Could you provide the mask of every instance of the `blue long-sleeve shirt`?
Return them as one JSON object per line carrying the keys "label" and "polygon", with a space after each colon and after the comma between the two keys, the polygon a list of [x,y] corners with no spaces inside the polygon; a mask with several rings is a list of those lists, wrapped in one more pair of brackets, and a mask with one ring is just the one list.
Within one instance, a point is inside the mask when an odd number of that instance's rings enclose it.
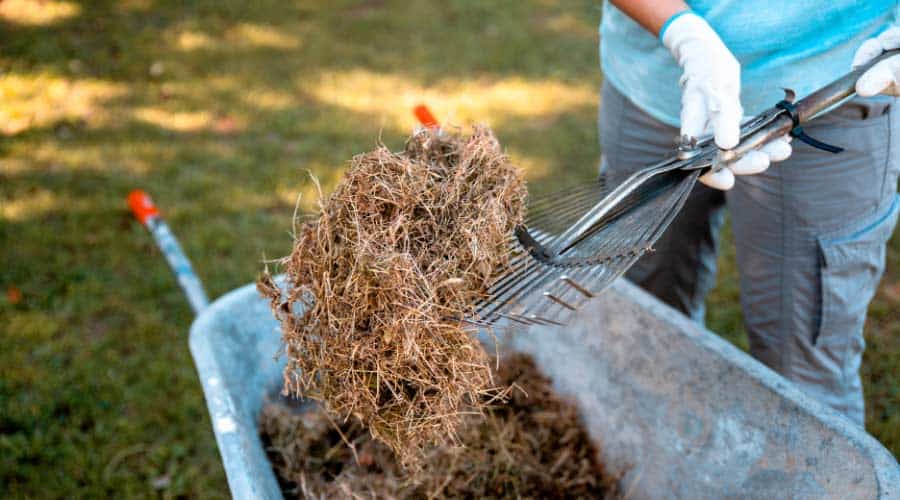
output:
{"label": "blue long-sleeve shirt", "polygon": [[[694,12],[707,20],[742,65],[742,101],[745,115],[755,115],[783,98],[782,88],[792,88],[800,98],[848,72],[855,51],[866,39],[876,35],[892,23],[900,10],[900,0],[687,0],[688,4]],[[681,90],[679,84],[681,69],[668,51],[657,38],[613,6],[606,0],[601,27],[601,61],[605,78],[640,108],[665,123],[675,126],[679,124]]]}

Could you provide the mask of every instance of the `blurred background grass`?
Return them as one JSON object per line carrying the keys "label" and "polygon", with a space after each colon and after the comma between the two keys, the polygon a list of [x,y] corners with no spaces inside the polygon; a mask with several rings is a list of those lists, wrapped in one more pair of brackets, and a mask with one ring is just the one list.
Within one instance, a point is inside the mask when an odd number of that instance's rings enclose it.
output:
{"label": "blurred background grass", "polygon": [[[212,0],[180,1],[3,0],[0,4],[0,259],[0,325],[5,346],[0,351],[0,490],[15,496],[227,496],[227,487],[185,337],[193,316],[148,234],[125,212],[124,197],[135,186],[148,190],[158,202],[213,297],[254,279],[264,258],[288,253],[290,220],[298,193],[305,209],[313,206],[315,191],[304,171],[312,171],[329,190],[352,155],[372,148],[378,139],[397,149],[414,124],[410,109],[426,101],[444,122],[462,125],[484,121],[492,126],[513,158],[526,170],[534,193],[593,178],[599,153],[596,127],[597,93],[601,79],[597,57],[600,2],[589,0],[302,1],[298,2]],[[865,374],[869,430],[896,454],[900,453],[900,238],[891,242],[887,275],[870,312]],[[710,301],[710,326],[741,346],[745,345],[731,244],[726,242],[719,283]]]}

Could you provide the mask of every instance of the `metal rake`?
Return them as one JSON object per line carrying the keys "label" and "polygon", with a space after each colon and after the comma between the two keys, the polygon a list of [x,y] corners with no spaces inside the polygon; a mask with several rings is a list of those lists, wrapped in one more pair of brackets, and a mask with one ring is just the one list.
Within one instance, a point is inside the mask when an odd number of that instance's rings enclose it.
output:
{"label": "metal rake", "polygon": [[837,154],[843,149],[817,141],[804,133],[802,125],[828,112],[854,96],[856,80],[869,68],[884,58],[899,54],[900,50],[892,50],[796,102],[793,91],[785,89],[785,99],[742,125],[740,145],[730,150],[719,150],[710,136],[699,139],[682,137],[673,156],[636,172],[614,188],[608,189],[604,180],[542,197],[530,203],[526,222],[518,228],[510,242],[510,262],[492,286],[487,297],[476,305],[473,317],[466,320],[481,326],[491,326],[503,321],[529,325],[563,325],[586,301],[595,296],[625,272],[643,255],[649,251],[680,211],[699,177],[707,172],[721,168],[774,139],[788,134],[814,147]]}

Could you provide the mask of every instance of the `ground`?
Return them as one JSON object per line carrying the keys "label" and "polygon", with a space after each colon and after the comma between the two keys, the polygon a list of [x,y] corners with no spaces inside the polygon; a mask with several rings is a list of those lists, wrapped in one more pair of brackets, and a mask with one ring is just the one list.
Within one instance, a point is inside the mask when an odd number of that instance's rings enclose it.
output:
{"label": "ground", "polygon": [[[490,123],[538,193],[592,178],[599,154],[596,128],[597,92],[601,81],[597,50],[600,3],[592,0],[462,1],[370,1],[241,2],[233,0],[163,1],[4,0],[0,5],[0,275],[0,326],[5,345],[0,351],[0,489],[15,496],[227,496],[227,488],[199,385],[187,347],[187,333],[193,315],[146,231],[128,216],[123,197],[136,186],[152,192],[213,297],[255,279],[263,260],[288,253],[291,216],[299,194],[302,208],[312,208],[316,191],[306,172],[316,175],[328,191],[348,158],[381,140],[396,149],[413,126],[412,105],[426,101],[443,121],[463,125],[476,121]],[[900,454],[900,237],[893,238],[886,277],[870,310],[864,371],[869,430],[896,454]],[[720,279],[710,303],[710,326],[740,345],[745,344],[731,246],[726,244]]]}

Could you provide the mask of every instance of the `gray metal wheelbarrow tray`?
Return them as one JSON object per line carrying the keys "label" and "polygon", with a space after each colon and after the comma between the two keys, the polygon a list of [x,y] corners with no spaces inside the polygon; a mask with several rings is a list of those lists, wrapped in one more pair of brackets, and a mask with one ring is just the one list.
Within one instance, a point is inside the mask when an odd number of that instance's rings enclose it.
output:
{"label": "gray metal wheelbarrow tray", "polygon": [[[622,279],[584,309],[570,327],[521,331],[500,335],[500,348],[530,353],[544,372],[553,379],[556,390],[578,404],[592,439],[599,445],[602,464],[621,478],[620,485],[629,498],[900,498],[900,469],[894,457],[864,430],[800,392],[779,375]],[[257,415],[266,397],[279,388],[284,360],[274,360],[279,347],[278,324],[251,284],[219,298],[197,318],[191,328],[190,346],[202,383],[231,492],[236,499],[278,498],[282,496],[257,431]]]}

